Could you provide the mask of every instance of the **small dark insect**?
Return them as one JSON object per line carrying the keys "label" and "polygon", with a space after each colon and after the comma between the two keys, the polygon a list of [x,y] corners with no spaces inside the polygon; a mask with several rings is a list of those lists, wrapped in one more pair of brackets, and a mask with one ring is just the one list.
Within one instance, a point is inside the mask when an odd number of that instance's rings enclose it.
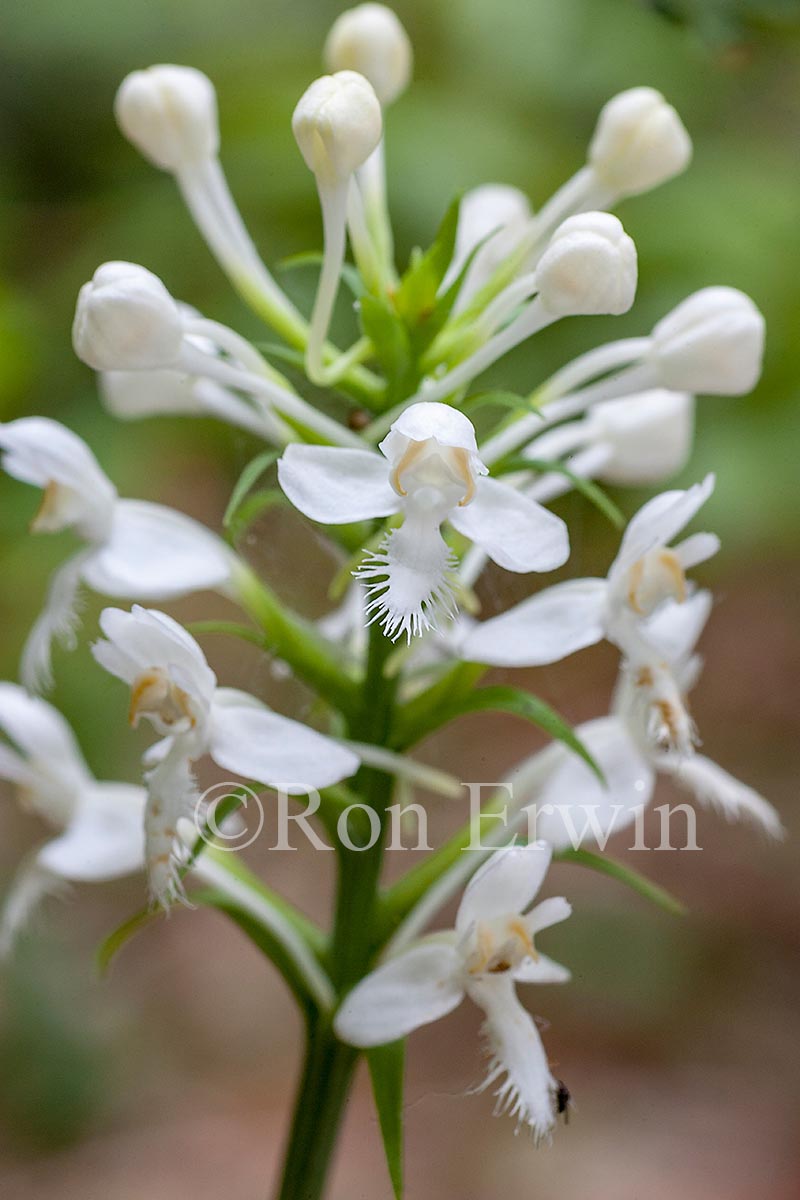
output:
{"label": "small dark insect", "polygon": [[370,422],[370,416],[364,409],[352,409],[348,416],[348,427],[355,432],[359,432],[366,428]]}
{"label": "small dark insect", "polygon": [[569,1123],[569,1111],[572,1104],[571,1094],[564,1081],[558,1080],[555,1096],[556,1109],[558,1115],[563,1116],[565,1125]]}

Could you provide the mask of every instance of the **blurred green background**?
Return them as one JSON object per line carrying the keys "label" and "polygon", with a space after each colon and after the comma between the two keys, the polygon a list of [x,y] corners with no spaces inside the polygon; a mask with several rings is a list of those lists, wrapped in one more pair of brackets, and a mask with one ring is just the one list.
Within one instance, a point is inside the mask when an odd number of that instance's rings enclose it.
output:
{"label": "blurred green background", "polygon": [[[601,103],[625,87],[646,83],[661,89],[681,112],[696,144],[689,173],[618,210],[640,253],[639,299],[627,317],[563,322],[521,349],[496,374],[506,387],[530,388],[573,355],[608,338],[641,334],[684,295],[709,283],[728,283],[751,293],[768,320],[765,377],[750,398],[700,400],[696,449],[685,482],[716,469],[719,483],[704,522],[723,536],[723,551],[705,573],[720,599],[705,645],[707,672],[695,702],[707,752],[771,797],[796,831],[800,494],[796,465],[800,443],[800,235],[800,49],[796,1],[408,0],[395,5],[416,46],[415,84],[387,117],[390,190],[400,256],[429,241],[453,192],[491,179],[517,184],[539,205],[580,164]],[[577,916],[550,945],[576,972],[573,987],[534,1001],[553,1022],[547,1046],[577,1099],[579,1111],[552,1151],[536,1153],[465,1090],[481,1078],[473,1015],[465,1012],[412,1044],[408,1116],[410,1197],[612,1199],[792,1200],[799,1194],[798,884],[793,842],[776,849],[710,819],[700,823],[703,853],[638,864],[688,900],[693,914],[682,923],[652,912],[605,881],[560,871],[557,882],[576,902]],[[179,202],[172,180],[144,163],[118,134],[110,111],[116,85],[128,70],[160,61],[193,64],[210,74],[219,89],[224,166],[250,228],[270,264],[320,243],[314,186],[290,135],[291,108],[318,70],[323,35],[343,4],[299,0],[166,0],[118,5],[30,0],[4,6],[0,29],[0,420],[41,411],[85,435],[123,494],[161,499],[216,524],[238,472],[257,449],[246,436],[202,422],[114,423],[101,409],[92,375],[72,357],[69,332],[76,290],[104,259],[125,258],[154,269],[176,296],[256,337],[264,336],[227,287]],[[297,1053],[297,1025],[278,984],[218,916],[180,913],[130,948],[107,982],[95,979],[91,951],[100,937],[141,903],[139,882],[80,892],[66,908],[53,904],[4,974],[0,1018],[0,1192],[5,1200],[110,1200],[260,1196],[279,1151]],[[2,678],[14,678],[21,642],[68,540],[26,538],[37,495],[2,476],[0,480]],[[59,658],[56,700],[75,725],[97,774],[135,779],[141,744],[123,728],[124,690],[95,671],[85,647]],[[325,608],[318,548],[279,513],[255,531],[253,557],[310,613]],[[603,648],[529,677],[529,683],[575,721],[603,712],[616,664]],[[356,1095],[333,1193],[340,1200],[389,1196],[365,1088]],[[526,730],[484,723],[443,738],[430,752],[466,771],[497,771],[532,744]],[[276,702],[301,713],[308,699],[238,647],[208,644],[209,654],[227,681],[274,692]],[[327,912],[327,881],[302,853],[279,862],[256,849],[251,858],[314,913]],[[574,573],[603,569],[613,548],[608,531],[577,501],[569,501]],[[0,860],[3,881],[41,832],[7,804]],[[499,571],[484,586],[487,603],[507,604],[517,593]],[[306,270],[285,275],[286,288],[307,307],[315,280]],[[212,615],[220,604],[204,597],[175,607],[182,616]],[[99,603],[88,601],[85,628],[93,634]],[[629,513],[641,497],[618,498]]]}

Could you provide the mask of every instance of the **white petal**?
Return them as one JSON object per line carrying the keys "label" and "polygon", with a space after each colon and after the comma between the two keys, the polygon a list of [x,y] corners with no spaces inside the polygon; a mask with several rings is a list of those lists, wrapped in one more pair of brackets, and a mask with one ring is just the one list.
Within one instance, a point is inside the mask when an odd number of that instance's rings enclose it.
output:
{"label": "white petal", "polygon": [[721,545],[719,537],[712,533],[702,532],[693,535],[686,539],[674,548],[676,554],[683,569],[687,570],[706,561],[718,553]]}
{"label": "white petal", "polygon": [[478,481],[475,497],[468,505],[453,510],[449,519],[454,528],[482,547],[491,558],[502,567],[515,572],[550,571],[563,564],[569,556],[569,542],[567,528],[561,519],[519,491],[496,479],[484,478]]}
{"label": "white petal", "polygon": [[668,774],[702,804],[716,811],[730,820],[751,820],[773,838],[782,838],[785,832],[778,813],[770,803],[752,788],[736,779],[712,761],[702,755],[694,755],[688,758],[659,754],[655,760],[659,770]]}
{"label": "white petal", "polygon": [[54,874],[71,881],[102,881],[116,878],[144,868],[144,828],[143,823],[146,795],[144,788],[118,783],[103,783],[91,787],[81,799],[74,819],[62,835],[44,845],[37,856],[40,864]]}
{"label": "white petal", "polygon": [[0,448],[3,452],[2,466],[9,475],[21,481],[44,488],[51,482],[69,490],[75,498],[77,523],[88,536],[95,527],[102,526],[115,501],[116,491],[87,445],[80,437],[56,421],[40,417],[28,417],[0,425]]}
{"label": "white petal", "polygon": [[167,507],[142,501],[121,500],[116,506],[109,538],[85,566],[84,578],[92,589],[105,595],[149,601],[160,601],[199,590],[216,588],[225,584],[231,573],[232,558],[225,544],[213,533],[191,518]]}
{"label": "white petal", "polygon": [[281,487],[292,504],[309,518],[324,524],[343,524],[390,515],[400,510],[401,500],[390,487],[387,463],[373,451],[321,446],[290,444],[278,462],[278,476]]}
{"label": "white petal", "polygon": [[491,919],[496,916],[524,913],[541,886],[551,860],[552,850],[549,845],[539,841],[521,846],[509,846],[495,852],[473,876],[466,888],[456,918],[456,928],[459,933],[466,932],[475,921]]}
{"label": "white petal", "polygon": [[208,703],[216,685],[216,677],[209,667],[198,643],[180,624],[164,613],[134,605],[130,612],[114,608],[104,609],[100,617],[100,626],[109,641],[96,643],[92,649],[95,657],[105,669],[131,685],[143,670],[160,666],[170,671],[179,670],[181,677],[181,686]]}
{"label": "white petal", "polygon": [[525,924],[532,937],[544,930],[567,919],[572,914],[572,905],[563,897],[549,897],[535,906],[525,918]]}
{"label": "white petal", "polygon": [[225,769],[294,794],[304,794],[310,790],[327,787],[356,772],[360,761],[351,750],[298,722],[279,715],[253,702],[243,703],[225,695],[225,688],[217,692],[212,709],[209,752],[216,763]]}
{"label": "white petal", "polygon": [[52,770],[53,775],[63,772],[69,774],[71,778],[88,781],[91,776],[72,730],[61,714],[51,705],[43,700],[29,695],[23,688],[3,681],[0,685],[0,728],[30,760],[42,759]]}
{"label": "white petal", "polygon": [[461,959],[453,946],[437,942],[418,946],[380,966],[363,980],[347,995],[335,1018],[334,1029],[341,1040],[355,1046],[366,1047],[380,1045],[400,1039],[415,1029],[443,1017],[457,1007],[465,995],[460,979]]}
{"label": "white petal", "polygon": [[[459,410],[445,403],[421,401],[407,407],[392,425],[392,433],[410,441],[423,442],[431,438],[435,439],[440,445],[467,450],[469,454],[477,455],[477,444],[474,426],[467,416]],[[380,446],[387,457],[391,457],[393,439],[391,433]]]}
{"label": "white petal", "polygon": [[537,1028],[530,1014],[524,1009],[515,993],[513,979],[503,976],[471,980],[468,986],[469,995],[486,1013],[486,1021],[483,1027],[491,1057],[489,1073],[480,1090],[485,1090],[498,1082],[496,1113],[507,1113],[530,1127],[537,1141],[548,1138],[555,1123],[555,1094],[557,1085],[549,1069],[546,1055]]}
{"label": "white petal", "polygon": [[709,591],[700,590],[693,593],[682,603],[671,600],[665,601],[650,618],[640,624],[642,637],[668,662],[672,664],[679,662],[691,654],[704,628],[713,607],[713,597]]}
{"label": "white petal", "polygon": [[513,973],[514,980],[518,983],[549,984],[570,982],[571,973],[567,968],[544,955],[540,954],[536,960],[530,958],[524,961]]}
{"label": "white petal", "polygon": [[624,722],[616,717],[607,717],[583,724],[575,732],[592,755],[605,776],[605,787],[582,759],[565,750],[560,765],[550,776],[540,792],[536,804],[536,835],[557,849],[576,848],[587,842],[596,842],[603,848],[608,837],[629,825],[638,810],[651,799],[654,785],[654,771],[628,731]]}
{"label": "white petal", "polygon": [[504,613],[477,626],[465,640],[462,650],[464,659],[497,665],[523,667],[555,662],[580,649],[600,641],[605,633],[606,580],[580,579],[566,582],[540,592]]}
{"label": "white petal", "polygon": [[667,546],[688,523],[713,492],[715,481],[713,474],[709,474],[702,483],[697,484],[685,491],[673,490],[658,495],[643,506],[630,521],[623,537],[619,553],[609,572],[609,578],[616,576],[627,570],[647,552],[659,546]]}

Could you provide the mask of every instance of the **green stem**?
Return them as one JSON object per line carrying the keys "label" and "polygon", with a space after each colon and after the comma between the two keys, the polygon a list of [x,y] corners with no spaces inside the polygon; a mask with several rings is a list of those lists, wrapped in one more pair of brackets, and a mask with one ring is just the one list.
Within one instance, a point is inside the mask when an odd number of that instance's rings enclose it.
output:
{"label": "green stem", "polygon": [[286,609],[269,587],[243,564],[237,571],[233,587],[236,599],[249,614],[263,632],[265,643],[271,652],[288,663],[296,674],[319,693],[321,697],[350,719],[357,711],[360,695],[358,683],[352,672],[314,625]]}
{"label": "green stem", "polygon": [[[296,1102],[281,1186],[276,1200],[321,1200],[358,1053],[338,1042],[327,1019],[317,1015],[309,1018],[306,1060]],[[361,803],[379,815],[380,833],[371,846],[373,831],[366,812],[352,814],[348,832],[352,842],[365,848],[351,849],[338,843],[339,880],[335,920],[328,966],[332,982],[341,996],[364,975],[377,948],[378,889],[384,850],[384,816],[394,786],[391,777],[376,769],[363,767],[350,785]],[[386,746],[392,721],[396,682],[384,669],[393,646],[374,625],[370,637],[366,674],[359,702],[349,721],[348,735],[356,740]]]}

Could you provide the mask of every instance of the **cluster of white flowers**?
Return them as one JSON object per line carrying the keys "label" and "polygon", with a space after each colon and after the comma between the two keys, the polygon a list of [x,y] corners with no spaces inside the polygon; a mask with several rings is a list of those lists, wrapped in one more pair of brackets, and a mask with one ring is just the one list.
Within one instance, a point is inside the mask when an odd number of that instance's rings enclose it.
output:
{"label": "cluster of white flowers", "polygon": [[[85,544],[58,572],[24,650],[20,686],[0,684],[0,774],[18,786],[23,804],[59,830],[24,868],[7,901],[1,934],[6,946],[37,899],[63,880],[98,880],[145,868],[152,898],[164,907],[182,896],[185,871],[210,874],[277,935],[319,1003],[335,1007],[338,1038],[364,1048],[390,1042],[452,1010],[466,994],[482,1008],[500,1102],[540,1139],[550,1137],[561,1098],[535,1024],[516,998],[515,983],[564,983],[569,972],[537,951],[533,938],[571,913],[564,898],[550,898],[530,909],[555,851],[567,846],[571,817],[587,807],[599,815],[588,838],[624,826],[649,799],[660,771],[730,817],[748,816],[777,837],[781,823],[767,802],[700,754],[686,696],[699,670],[695,646],[712,604],[686,577],[719,549],[711,532],[677,538],[711,494],[715,479],[655,496],[632,517],[606,579],[572,579],[538,591],[506,612],[478,622],[473,587],[487,559],[514,573],[552,572],[570,558],[568,526],[545,506],[575,485],[658,485],[685,467],[691,452],[696,394],[746,394],[759,380],[765,323],[751,299],[730,287],[707,287],[684,300],[646,335],[609,343],[572,361],[495,422],[471,421],[470,384],[505,354],[554,322],[571,316],[626,313],[635,301],[637,249],[610,208],[683,172],[691,157],[691,141],[674,109],[650,87],[627,90],[603,107],[584,165],[537,213],[517,189],[490,183],[462,197],[457,225],[398,277],[386,194],[384,115],[411,79],[410,40],[392,12],[370,2],[341,15],[325,43],[326,75],[312,83],[297,104],[291,129],[320,193],[324,250],[316,302],[307,322],[265,267],[234,204],[220,165],[216,96],[210,80],[191,67],[157,66],[129,75],[116,94],[115,113],[122,132],[148,160],[174,176],[201,233],[241,296],[300,354],[311,383],[331,386],[360,419],[348,423],[318,409],[245,338],[174,299],[160,279],[140,265],[108,261],[79,292],[73,331],[74,351],[97,373],[107,408],[122,419],[172,413],[214,416],[275,447],[279,487],[300,514],[331,528],[332,546],[364,548],[347,566],[355,581],[337,617],[315,627],[282,604],[224,539],[183,514],[150,502],[120,498],[85,442],[53,420],[29,416],[0,425],[2,464],[9,474],[44,491],[33,531],[74,530]],[[315,952],[259,892],[251,896],[210,851],[192,857],[183,823],[199,804],[192,764],[206,754],[224,771],[292,794],[330,788],[351,777],[357,796],[361,767],[418,779],[398,739],[355,716],[383,703],[375,689],[392,687],[395,704],[417,703],[428,688],[448,708],[447,681],[456,663],[524,667],[553,663],[603,638],[619,649],[622,666],[611,713],[575,731],[601,775],[564,743],[515,768],[517,821],[534,802],[541,811],[534,841],[496,850],[467,884],[453,930],[412,940],[417,914],[377,967],[367,954],[355,987],[334,987]],[[269,710],[255,696],[220,686],[196,640],[169,616],[150,608],[105,608],[93,657],[131,689],[130,724],[146,718],[161,738],[144,757],[144,787],[94,781],[63,718],[33,693],[50,685],[53,639],[75,640],[80,585],[107,597],[150,604],[210,588],[239,604],[260,627],[263,644],[326,699],[332,718],[325,734]],[[342,353],[327,338],[349,239],[361,283],[361,336]],[[372,640],[405,638],[410,647],[368,668],[366,625]],[[482,860],[466,857],[444,878],[440,903]],[[406,356],[393,378],[391,353]]]}

